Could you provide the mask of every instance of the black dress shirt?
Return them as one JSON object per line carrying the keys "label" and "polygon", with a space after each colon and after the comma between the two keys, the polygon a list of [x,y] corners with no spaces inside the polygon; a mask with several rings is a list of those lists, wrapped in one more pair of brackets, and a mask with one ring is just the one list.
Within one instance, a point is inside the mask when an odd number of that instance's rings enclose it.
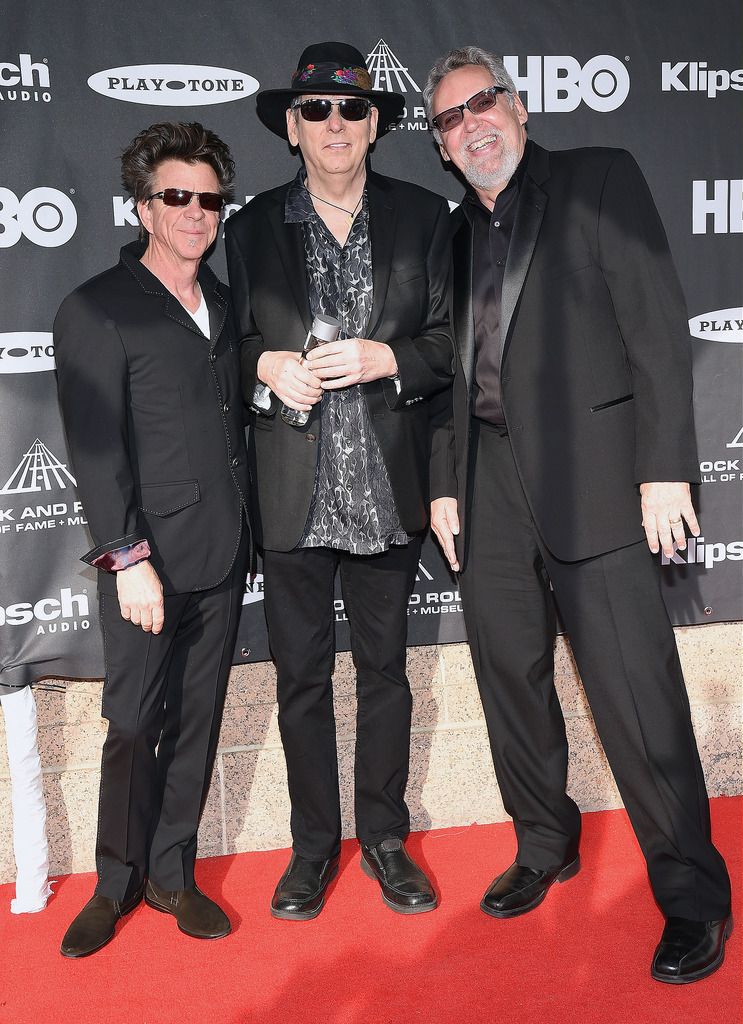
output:
{"label": "black dress shirt", "polygon": [[499,425],[506,425],[501,400],[500,372],[503,344],[501,328],[501,305],[502,289],[510,242],[515,220],[521,183],[528,158],[529,140],[515,174],[498,196],[491,214],[481,202],[474,190],[469,190],[463,202],[463,210],[473,228],[473,289],[472,296],[475,340],[475,361],[472,411],[477,418]]}

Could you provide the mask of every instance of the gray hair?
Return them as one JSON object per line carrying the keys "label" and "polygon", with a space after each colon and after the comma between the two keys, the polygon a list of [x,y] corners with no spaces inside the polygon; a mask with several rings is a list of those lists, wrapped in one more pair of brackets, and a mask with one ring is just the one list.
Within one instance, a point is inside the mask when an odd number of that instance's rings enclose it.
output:
{"label": "gray hair", "polygon": [[[434,63],[429,73],[423,93],[423,100],[429,125],[433,114],[433,96],[440,83],[450,72],[469,65],[485,67],[492,77],[495,84],[508,90],[506,95],[512,107],[517,93],[516,86],[504,65],[502,57],[476,46],[467,46],[453,49]],[[441,137],[437,129],[432,128],[433,136],[437,144],[441,144]]]}

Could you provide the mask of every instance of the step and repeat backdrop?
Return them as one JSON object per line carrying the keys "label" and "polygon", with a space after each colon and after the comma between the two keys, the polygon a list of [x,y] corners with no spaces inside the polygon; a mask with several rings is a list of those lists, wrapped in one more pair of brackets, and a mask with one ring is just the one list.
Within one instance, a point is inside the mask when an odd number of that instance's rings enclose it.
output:
{"label": "step and repeat backdrop", "polygon": [[[119,182],[119,153],[138,131],[157,120],[199,120],[228,141],[238,164],[236,198],[228,216],[257,193],[294,176],[297,158],[255,116],[255,93],[262,88],[286,87],[304,45],[328,39],[348,40],[364,52],[376,88],[403,92],[407,105],[398,129],[380,141],[371,159],[376,171],[422,183],[457,204],[464,191],[440,160],[425,121],[421,93],[430,64],[451,46],[475,43],[503,54],[529,112],[531,137],[551,149],[591,145],[628,147],[646,174],[665,224],[687,298],[694,359],[696,416],[703,483],[698,496],[703,535],[661,566],[667,604],[675,624],[743,619],[743,417],[741,406],[743,319],[743,171],[740,138],[740,9],[735,0],[654,0],[562,0],[436,3],[377,0],[371,5],[275,0],[269,4],[231,0],[143,0],[22,4],[0,0],[0,684],[21,685],[42,677],[99,677],[103,672],[94,574],[78,558],[90,545],[56,402],[52,322],[61,299],[81,282],[117,262],[119,248],[137,235],[137,217]],[[411,645],[458,641],[465,637],[457,584],[429,538],[409,610]],[[268,659],[260,574],[247,582],[235,663]],[[339,650],[348,645],[341,595],[336,602]],[[221,238],[210,263],[220,277],[226,277]]]}

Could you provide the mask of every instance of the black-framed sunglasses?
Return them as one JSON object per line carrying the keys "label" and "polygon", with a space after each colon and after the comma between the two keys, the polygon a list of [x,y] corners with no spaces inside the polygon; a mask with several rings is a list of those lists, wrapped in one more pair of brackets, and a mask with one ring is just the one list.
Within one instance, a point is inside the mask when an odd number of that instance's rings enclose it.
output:
{"label": "black-framed sunglasses", "polygon": [[193,198],[197,198],[203,211],[220,212],[226,202],[221,194],[210,192],[197,192],[176,188],[167,188],[145,198],[147,202],[157,198],[161,199],[164,205],[172,207],[187,207]]}
{"label": "black-framed sunglasses", "polygon": [[337,106],[342,119],[349,121],[360,121],[366,118],[372,105],[368,99],[359,97],[345,97],[337,100],[333,100],[322,98],[315,98],[295,101],[292,105],[292,109],[299,109],[303,119],[312,122],[320,122],[325,120],[330,116],[333,106]]}
{"label": "black-framed sunglasses", "polygon": [[460,125],[464,118],[464,109],[466,108],[476,116],[484,113],[495,106],[499,93],[509,93],[508,88],[494,85],[475,94],[462,104],[446,109],[431,119],[431,124],[442,134]]}

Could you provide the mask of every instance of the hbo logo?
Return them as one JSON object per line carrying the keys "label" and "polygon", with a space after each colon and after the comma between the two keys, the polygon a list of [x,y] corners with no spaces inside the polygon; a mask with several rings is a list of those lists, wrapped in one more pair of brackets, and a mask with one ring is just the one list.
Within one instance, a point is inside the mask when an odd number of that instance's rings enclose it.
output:
{"label": "hbo logo", "polygon": [[573,56],[526,56],[525,61],[525,73],[521,74],[522,63],[517,56],[504,56],[504,63],[516,86],[517,91],[526,94],[526,107],[531,112],[566,112],[575,110],[582,102],[597,112],[615,111],[626,99],[630,89],[630,78],[625,64],[617,58],[604,54],[593,57],[583,67]]}
{"label": "hbo logo", "polygon": [[0,248],[7,248],[17,243],[22,235],[35,244],[45,247],[55,247],[63,245],[71,239],[77,227],[77,215],[75,207],[69,197],[60,191],[52,188],[40,187],[32,189],[21,200],[9,189],[0,186]]}

